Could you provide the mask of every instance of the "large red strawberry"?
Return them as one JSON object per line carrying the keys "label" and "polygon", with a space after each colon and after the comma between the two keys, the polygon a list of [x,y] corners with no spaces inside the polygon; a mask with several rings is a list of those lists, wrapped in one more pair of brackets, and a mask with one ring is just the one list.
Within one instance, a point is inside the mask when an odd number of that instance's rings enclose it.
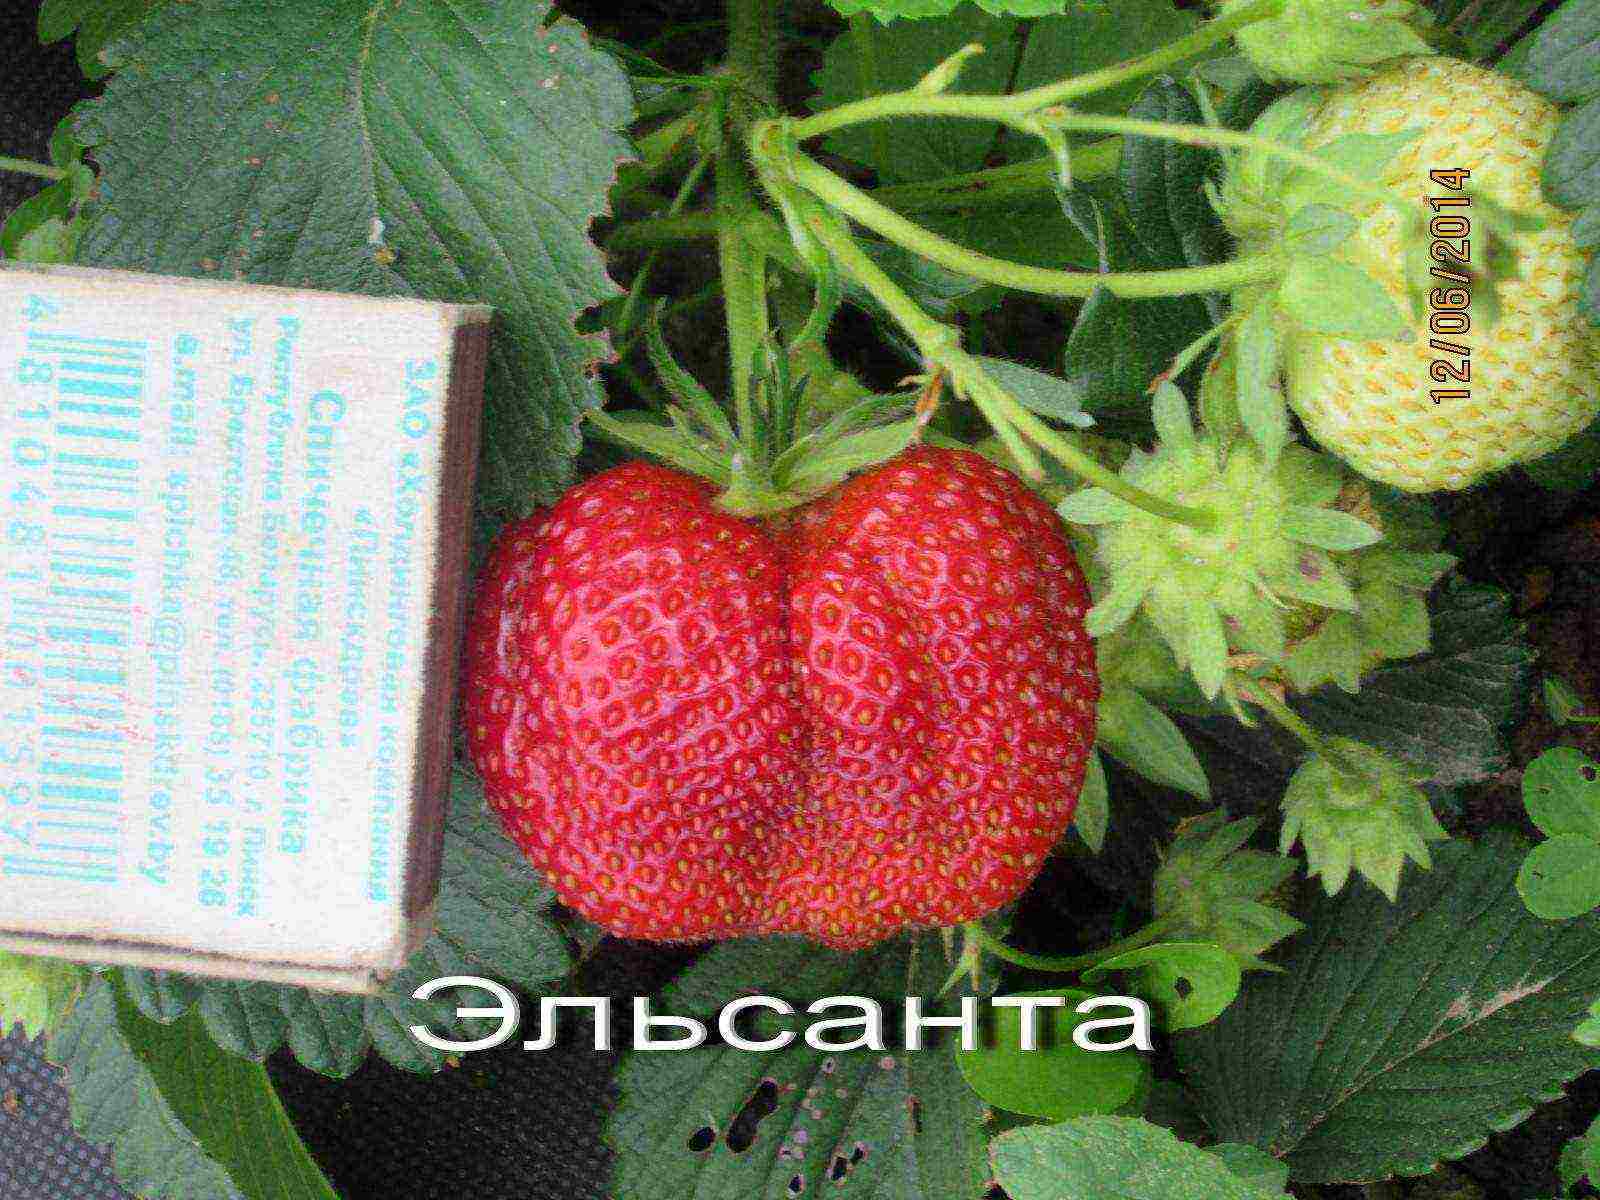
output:
{"label": "large red strawberry", "polygon": [[974,453],[915,448],[783,520],[767,526],[720,511],[709,486],[665,468],[632,463],[575,486],[554,508],[505,530],[480,582],[468,647],[465,712],[471,751],[505,827],[571,907],[612,932],[642,939],[699,939],[790,931],[841,947],[866,946],[908,926],[944,926],[975,918],[1017,897],[1070,822],[1093,741],[1098,682],[1084,620],[1088,592],[1053,512],[1014,477]]}

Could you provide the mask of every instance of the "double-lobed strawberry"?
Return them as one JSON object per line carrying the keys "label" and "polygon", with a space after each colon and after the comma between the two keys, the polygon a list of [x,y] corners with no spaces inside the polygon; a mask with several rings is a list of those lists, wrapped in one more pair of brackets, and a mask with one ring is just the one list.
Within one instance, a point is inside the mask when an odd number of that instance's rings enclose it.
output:
{"label": "double-lobed strawberry", "polygon": [[942,927],[977,918],[1018,897],[1071,821],[1093,740],[1099,686],[1085,620],[1089,594],[1055,514],[1013,475],[971,452],[916,447],[804,506],[762,523],[727,513],[706,483],[666,468],[634,462],[577,485],[553,508],[507,528],[496,543],[480,582],[467,648],[464,712],[470,751],[506,829],[570,907],[613,933],[642,939],[687,940],[792,932],[838,947],[864,947],[909,927]]}

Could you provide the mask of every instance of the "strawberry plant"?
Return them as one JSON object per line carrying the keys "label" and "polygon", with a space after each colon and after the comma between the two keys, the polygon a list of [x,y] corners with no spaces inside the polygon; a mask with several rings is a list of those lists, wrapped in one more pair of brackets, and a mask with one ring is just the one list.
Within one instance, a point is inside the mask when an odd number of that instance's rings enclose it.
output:
{"label": "strawberry plant", "polygon": [[[125,1186],[166,1200],[377,1195],[296,1110],[306,1071],[338,1080],[359,1107],[369,1059],[422,1076],[505,1053],[594,1054],[585,1036],[452,1053],[495,1032],[469,977],[516,990],[525,1022],[608,992],[606,963],[671,961],[592,1108],[614,1200],[720,1197],[1334,1197],[1340,1185],[1443,1188],[1570,1085],[1571,1148],[1541,1166],[1544,1193],[1581,1186],[1597,1156],[1579,1079],[1600,1063],[1600,831],[1583,740],[1592,733],[1595,478],[1600,474],[1600,5],[1594,0],[1224,0],[1207,13],[1161,0],[691,0],[610,8],[580,0],[44,0],[38,36],[74,45],[93,92],[56,127],[45,161],[0,158],[35,186],[0,226],[3,257],[493,305],[458,739],[434,935],[371,997],[0,954],[0,1025],[49,1036],[82,1136],[110,1145]],[[1100,991],[1145,1004],[1153,1043],[1093,1051],[1081,1042]],[[710,1040],[669,1054],[648,1047],[648,1012]],[[845,996],[878,1005],[814,1038],[795,1031]],[[909,996],[937,1034],[876,1029]],[[946,1028],[983,1003],[997,1015],[974,1046]]]}

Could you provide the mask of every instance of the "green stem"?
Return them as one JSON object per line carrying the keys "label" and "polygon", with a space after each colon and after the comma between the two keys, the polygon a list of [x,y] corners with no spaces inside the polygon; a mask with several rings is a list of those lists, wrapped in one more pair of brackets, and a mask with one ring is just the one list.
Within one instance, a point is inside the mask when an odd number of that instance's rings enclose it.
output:
{"label": "green stem", "polygon": [[65,172],[55,166],[24,159],[0,155],[0,171],[14,172],[52,181],[57,181],[64,178]]}
{"label": "green stem", "polygon": [[764,100],[771,101],[776,93],[779,39],[776,0],[727,0],[728,44],[727,66],[742,84]]}
{"label": "green stem", "polygon": [[868,97],[793,122],[791,127],[796,138],[807,139],[855,124],[897,116],[949,116],[991,120],[1014,125],[1041,108],[1059,104],[1156,73],[1196,55],[1221,42],[1246,25],[1279,15],[1285,0],[1254,0],[1209,22],[1192,33],[1139,58],[1055,83],[1005,96],[932,93],[911,90]]}
{"label": "green stem", "polygon": [[1017,950],[995,936],[977,922],[971,922],[965,927],[976,941],[997,958],[1028,969],[1048,972],[1071,973],[1091,968],[1099,963],[1155,942],[1167,933],[1173,923],[1170,918],[1156,918],[1134,934],[1094,951],[1075,956],[1041,956]]}
{"label": "green stem", "polygon": [[745,237],[740,226],[758,207],[741,159],[731,153],[718,156],[716,177],[718,218],[722,225],[717,238],[729,345],[732,390],[741,444],[748,467],[757,465],[759,453],[755,415],[754,376],[757,355],[765,346],[769,330],[766,290],[766,252]]}
{"label": "green stem", "polygon": [[718,216],[711,212],[694,212],[641,219],[618,227],[605,240],[606,250],[614,252],[632,251],[670,245],[686,241],[715,238],[720,230]]}
{"label": "green stem", "polygon": [[1086,297],[1101,287],[1123,298],[1145,298],[1230,290],[1277,276],[1283,270],[1280,260],[1274,255],[1258,255],[1211,265],[1157,271],[1100,273],[1033,267],[968,249],[909,220],[803,154],[795,153],[778,168],[810,193],[867,228],[929,260],[972,278],[1012,289],[1050,296]]}
{"label": "green stem", "polygon": [[1141,119],[1062,111],[1049,113],[1047,123],[1053,128],[1066,131],[1090,131],[1169,140],[1192,146],[1235,148],[1258,152],[1289,162],[1351,191],[1405,210],[1395,193],[1336,167],[1317,155],[1287,144],[1254,134],[1209,126],[1150,121]]}
{"label": "green stem", "polygon": [[1329,763],[1336,771],[1350,778],[1359,779],[1364,776],[1359,768],[1331,744],[1283,700],[1258,681],[1243,675],[1236,675],[1233,683],[1241,698],[1260,707],[1277,723],[1303,743],[1306,747]]}
{"label": "green stem", "polygon": [[[1181,505],[1147,492],[1126,481],[1034,415],[991,378],[978,360],[960,348],[955,332],[931,317],[859,247],[835,216],[820,211],[807,220],[807,227],[840,266],[865,288],[913,340],[923,358],[934,367],[947,372],[958,393],[976,404],[1025,474],[1038,479],[1044,472],[1027,441],[1039,446],[1082,478],[1159,517],[1207,530],[1215,520],[1210,512]],[[782,187],[781,181],[771,180],[769,186]]]}
{"label": "green stem", "polygon": [[[660,254],[660,250],[653,250],[642,265],[633,282],[615,326],[615,334],[619,340],[626,338],[632,326],[639,304]],[[677,215],[686,204],[704,176],[710,165],[710,159],[703,157],[698,160],[681,185],[668,212],[669,218]]]}
{"label": "green stem", "polygon": [[[977,208],[992,204],[1004,204],[1016,198],[1052,193],[1059,187],[1054,157],[1047,156],[1012,164],[951,176],[938,180],[873,188],[869,194],[880,203],[903,213]],[[1073,182],[1103,177],[1114,172],[1120,161],[1122,138],[1109,138],[1073,150],[1072,163]]]}

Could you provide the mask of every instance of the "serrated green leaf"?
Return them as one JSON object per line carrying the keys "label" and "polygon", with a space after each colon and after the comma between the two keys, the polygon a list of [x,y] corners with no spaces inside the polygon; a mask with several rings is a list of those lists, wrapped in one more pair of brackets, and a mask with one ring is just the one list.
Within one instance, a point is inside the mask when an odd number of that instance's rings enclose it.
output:
{"label": "serrated green leaf", "polygon": [[[1096,241],[1106,241],[1107,268],[1148,270],[1209,264],[1228,256],[1228,240],[1201,186],[1216,159],[1212,151],[1167,140],[1132,138],[1125,143],[1119,169],[1120,209],[1111,205],[1097,212]],[[1082,306],[1063,354],[1063,374],[1081,390],[1085,407],[1091,410],[1141,407],[1151,382],[1167,371],[1175,358],[1223,316],[1217,298],[1178,297],[1132,300],[1098,290]],[[1204,119],[1188,89],[1162,76],[1151,83],[1129,111],[1132,117],[1165,122],[1198,123]]]}
{"label": "serrated green leaf", "polygon": [[[770,1197],[829,1195],[849,1200],[892,1195],[899,1200],[969,1200],[983,1191],[987,1175],[981,1102],[962,1078],[948,1044],[930,1044],[918,1052],[863,1050],[829,1054],[811,1049],[799,1038],[785,1049],[759,1053],[712,1045],[674,1053],[632,1052],[617,1075],[621,1099],[607,1122],[606,1137],[617,1153],[608,1195],[615,1200],[680,1200],[685,1196]],[[891,1012],[909,995],[933,996],[951,971],[935,937],[896,940],[872,951],[853,954],[824,950],[796,939],[743,940],[717,945],[667,988],[651,1011],[711,1018],[735,995],[760,993],[783,997],[801,1010],[812,999],[836,995],[880,998]],[[754,1140],[736,1152],[726,1137],[742,1109],[763,1099],[774,1105],[752,1130],[741,1126]],[[769,1037],[804,1020],[767,1014],[741,1027],[746,1037]],[[702,1130],[709,1140],[699,1153],[686,1148]],[[841,1179],[832,1179],[836,1154],[845,1160]]]}
{"label": "serrated green leaf", "polygon": [[[1167,139],[1127,138],[1120,160],[1119,182],[1131,226],[1152,265],[1164,267],[1197,266],[1223,261],[1230,254],[1230,241],[1217,214],[1205,196],[1202,184],[1217,167],[1215,151]],[[1130,118],[1181,124],[1202,124],[1205,116],[1188,88],[1170,76],[1153,78],[1127,112]],[[1220,310],[1210,315],[1220,320]]]}
{"label": "serrated green leaf", "polygon": [[1568,0],[1547,17],[1528,41],[1526,52],[1520,57],[1514,74],[1529,86],[1555,100],[1575,102],[1600,92],[1600,0]]}
{"label": "serrated green leaf", "polygon": [[436,1071],[443,1065],[444,1053],[421,1044],[408,1032],[411,1025],[424,1024],[446,1035],[458,1035],[464,1026],[454,1014],[457,996],[446,992],[425,1003],[410,996],[424,982],[448,976],[483,976],[536,994],[570,968],[571,954],[553,918],[554,893],[505,835],[484,804],[481,786],[467,771],[457,769],[453,780],[434,932],[379,996],[353,997],[264,983],[203,978],[131,969],[122,971],[130,999],[144,1017],[164,1024],[179,1020],[193,1009],[216,1044],[242,1058],[261,1061],[286,1043],[304,1067],[334,1078],[352,1075],[371,1048],[400,1070]]}
{"label": "serrated green leaf", "polygon": [[1582,752],[1572,747],[1556,747],[1544,752],[1529,765],[1523,775],[1522,794],[1529,819],[1548,837],[1578,835],[1600,842],[1600,768]]}
{"label": "serrated green leaf", "polygon": [[[366,293],[482,301],[498,310],[486,382],[483,493],[488,508],[517,511],[555,499],[570,480],[582,413],[601,401],[592,367],[609,352],[602,336],[575,330],[578,313],[618,292],[587,232],[629,147],[618,132],[632,117],[632,95],[625,73],[570,20],[552,20],[548,0],[371,6],[358,0],[201,0],[161,7],[117,48],[120,67],[102,97],[79,108],[77,130],[102,168],[100,194],[78,255],[94,265]],[[182,181],[183,203],[173,203],[173,181]]]}
{"label": "serrated green leaf", "polygon": [[1106,959],[1082,974],[1085,982],[1093,982],[1112,972],[1131,972],[1134,979],[1133,994],[1156,1001],[1161,1007],[1165,1028],[1172,1031],[1196,1028],[1212,1021],[1234,1001],[1241,985],[1242,971],[1237,957],[1221,947],[1208,943],[1166,942],[1146,946]]}
{"label": "serrated green leaf", "polygon": [[1376,669],[1364,679],[1358,696],[1327,687],[1296,703],[1297,709],[1320,731],[1348,736],[1382,748],[1428,771],[1431,783],[1439,787],[1452,787],[1485,779],[1501,771],[1509,760],[1503,732],[1525,707],[1532,681],[1534,657],[1504,591],[1480,585],[1448,587],[1433,608],[1432,652],[1428,656]]}
{"label": "serrated green leaf", "polygon": [[1547,148],[1542,175],[1544,194],[1552,203],[1573,209],[1600,200],[1600,97],[1589,101],[1565,116]]}
{"label": "serrated green leaf", "polygon": [[49,1055],[66,1068],[74,1128],[87,1140],[111,1143],[116,1176],[127,1188],[150,1200],[338,1200],[292,1127],[262,1067],[225,1054],[209,1038],[195,1012],[168,1027],[146,1019],[118,989],[115,974],[98,977],[50,1044]]}
{"label": "serrated green leaf", "polygon": [[974,1051],[955,1050],[955,1060],[963,1077],[983,1101],[1006,1111],[1054,1120],[1118,1110],[1138,1093],[1148,1074],[1148,1064],[1137,1049],[1106,1052],[1086,1050],[1074,1044],[1073,1033],[1079,1025],[1096,1018],[1096,1014],[1078,1015],[1073,1009],[1093,994],[1079,989],[1014,993],[1023,997],[1060,997],[1062,1005],[1039,1011],[1035,1021],[1035,1049],[1020,1049],[1021,1015],[1018,1009],[996,1007],[993,1012],[992,1038],[985,1036]]}
{"label": "serrated green leaf", "polygon": [[135,26],[149,13],[166,4],[169,0],[44,0],[39,8],[38,33],[41,42],[48,44],[75,35],[75,51],[80,68],[91,81],[103,78],[110,68],[102,55],[110,43]]}
{"label": "serrated green leaf", "polygon": [[1315,257],[1292,260],[1276,293],[1278,305],[1288,318],[1308,331],[1361,340],[1411,337],[1410,325],[1381,284],[1357,266],[1331,258]]}
{"label": "serrated green leaf", "polygon": [[995,1139],[992,1150],[995,1178],[1013,1200],[1109,1200],[1113,1197],[1136,1197],[1140,1200],[1288,1200],[1282,1192],[1262,1189],[1257,1171],[1248,1180],[1235,1173],[1223,1158],[1179,1140],[1169,1131],[1139,1119],[1097,1116],[1079,1118],[1059,1124],[1008,1131]]}
{"label": "serrated green leaf", "polygon": [[1535,846],[1523,862],[1517,876],[1517,889],[1528,909],[1535,916],[1549,920],[1560,920],[1582,916],[1600,905],[1600,842],[1580,834],[1558,834]]}
{"label": "serrated green leaf", "polygon": [[1309,927],[1280,960],[1283,974],[1249,976],[1237,1001],[1211,1026],[1175,1038],[1175,1049],[1215,1133],[1222,1140],[1257,1145],[1286,1161],[1294,1179],[1311,1184],[1426,1173],[1442,1159],[1458,1158],[1527,1115],[1535,1104],[1561,1095],[1561,1084],[1600,1061],[1567,1035],[1600,987],[1600,915],[1554,924],[1528,914],[1513,886],[1524,846],[1515,839],[1495,836],[1478,845],[1455,841],[1435,849],[1433,871],[1409,874],[1394,906],[1372,889],[1349,889],[1336,900],[1312,900],[1306,915]]}
{"label": "serrated green leaf", "polygon": [[1097,740],[1103,749],[1130,769],[1155,782],[1184,791],[1204,800],[1210,798],[1210,787],[1204,770],[1184,735],[1164,712],[1131,687],[1109,687],[1102,695],[1098,709]]}

